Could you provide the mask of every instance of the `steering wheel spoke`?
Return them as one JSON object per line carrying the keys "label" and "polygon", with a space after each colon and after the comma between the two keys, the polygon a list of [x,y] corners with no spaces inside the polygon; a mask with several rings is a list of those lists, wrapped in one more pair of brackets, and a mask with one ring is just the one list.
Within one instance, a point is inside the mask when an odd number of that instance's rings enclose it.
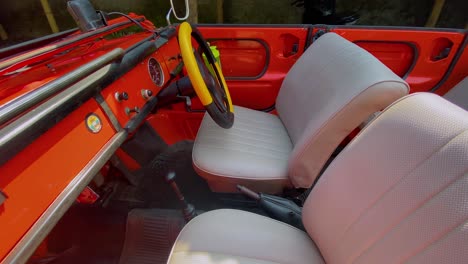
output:
{"label": "steering wheel spoke", "polygon": [[[216,123],[223,128],[228,128],[232,127],[234,120],[234,111],[228,88],[220,67],[212,53],[211,49],[199,31],[186,22],[183,22],[179,28],[179,44],[183,60],[194,89],[200,100],[209,114]],[[197,49],[193,49],[192,42],[192,37],[200,47]],[[205,62],[203,56],[205,56],[208,66]]]}

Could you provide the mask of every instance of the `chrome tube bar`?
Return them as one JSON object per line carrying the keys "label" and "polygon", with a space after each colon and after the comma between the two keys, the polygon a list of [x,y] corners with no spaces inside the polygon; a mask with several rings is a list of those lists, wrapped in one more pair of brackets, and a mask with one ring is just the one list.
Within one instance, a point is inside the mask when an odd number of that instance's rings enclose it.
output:
{"label": "chrome tube bar", "polygon": [[51,96],[63,90],[94,72],[114,61],[123,57],[125,52],[122,48],[117,48],[82,66],[77,69],[58,78],[46,84],[11,101],[0,107],[0,125],[4,124],[19,115]]}
{"label": "chrome tube bar", "polygon": [[68,109],[72,105],[69,103],[78,104],[82,95],[87,93],[91,93],[97,89],[97,85],[110,71],[112,65],[108,65],[93,73],[64,91],[53,97],[40,105],[33,110],[27,113],[10,123],[0,130],[0,165],[5,163],[35,139],[35,135],[43,134],[49,127],[45,126],[43,121],[48,119],[57,120],[58,114],[62,109]]}

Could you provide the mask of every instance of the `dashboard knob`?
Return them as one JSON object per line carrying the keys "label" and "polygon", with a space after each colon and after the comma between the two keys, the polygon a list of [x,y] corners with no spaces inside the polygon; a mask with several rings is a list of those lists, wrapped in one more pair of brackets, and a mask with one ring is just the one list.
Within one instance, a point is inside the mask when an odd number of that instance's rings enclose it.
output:
{"label": "dashboard knob", "polygon": [[151,90],[147,89],[142,89],[141,92],[142,97],[146,100],[148,100],[152,95],[153,97],[153,92]]}
{"label": "dashboard knob", "polygon": [[114,96],[115,96],[115,99],[119,102],[124,101],[125,99],[125,101],[129,99],[129,97],[128,93],[124,92],[116,92]]}
{"label": "dashboard knob", "polygon": [[136,107],[130,108],[126,107],[125,109],[125,113],[128,115],[131,115],[133,113],[139,113],[140,111],[139,107],[138,106],[134,106]]}

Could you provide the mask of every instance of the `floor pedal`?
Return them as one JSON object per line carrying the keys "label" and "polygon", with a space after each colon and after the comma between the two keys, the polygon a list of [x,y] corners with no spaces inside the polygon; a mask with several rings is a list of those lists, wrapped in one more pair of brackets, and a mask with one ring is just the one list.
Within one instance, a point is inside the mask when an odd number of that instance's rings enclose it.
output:
{"label": "floor pedal", "polygon": [[180,210],[158,209],[134,209],[128,214],[126,235],[123,249],[119,264],[164,264],[166,263],[172,247],[179,233],[185,224],[182,214]]}

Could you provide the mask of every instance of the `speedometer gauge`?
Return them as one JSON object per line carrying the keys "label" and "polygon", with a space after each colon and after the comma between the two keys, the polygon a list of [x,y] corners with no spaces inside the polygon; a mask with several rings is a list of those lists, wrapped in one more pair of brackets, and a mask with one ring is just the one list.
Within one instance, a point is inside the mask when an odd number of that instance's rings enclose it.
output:
{"label": "speedometer gauge", "polygon": [[164,82],[164,74],[162,70],[162,68],[158,61],[154,58],[150,58],[148,62],[148,71],[151,78],[154,83],[158,86],[162,86]]}

